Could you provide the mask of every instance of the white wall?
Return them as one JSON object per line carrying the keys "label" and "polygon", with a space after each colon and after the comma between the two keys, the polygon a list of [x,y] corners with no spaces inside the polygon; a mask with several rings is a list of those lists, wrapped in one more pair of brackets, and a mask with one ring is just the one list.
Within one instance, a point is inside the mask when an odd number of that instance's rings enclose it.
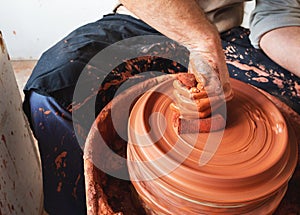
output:
{"label": "white wall", "polygon": [[117,3],[117,0],[87,0],[83,1],[65,0],[0,0],[0,30],[2,33],[7,46],[8,51],[12,59],[38,59],[42,53],[44,51],[76,28],[84,24],[98,20],[105,14],[110,13]]}

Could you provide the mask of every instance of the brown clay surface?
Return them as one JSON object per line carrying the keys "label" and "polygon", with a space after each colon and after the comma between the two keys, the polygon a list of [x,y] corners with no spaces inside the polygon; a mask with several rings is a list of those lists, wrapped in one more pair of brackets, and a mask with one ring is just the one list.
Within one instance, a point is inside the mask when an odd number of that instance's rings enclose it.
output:
{"label": "brown clay surface", "polygon": [[[292,127],[299,128],[299,121],[295,121],[298,116],[288,108],[277,101],[281,111],[285,113],[284,117],[289,118],[293,123],[288,120],[288,126],[281,124],[282,117],[278,112],[273,103],[269,101],[261,104],[259,100],[259,106],[268,107],[268,112],[264,111],[262,113],[255,111],[251,119],[246,119],[238,115],[238,117],[228,114],[229,119],[234,118],[227,126],[224,136],[227,140],[229,144],[221,144],[216,153],[216,157],[210,160],[210,164],[217,166],[217,169],[221,170],[221,174],[216,174],[216,170],[207,167],[205,174],[200,175],[203,179],[209,175],[213,175],[217,181],[225,178],[232,179],[238,182],[245,182],[244,186],[250,186],[246,184],[247,177],[253,179],[256,185],[262,183],[258,178],[265,173],[259,174],[262,170],[267,169],[274,164],[273,171],[266,173],[266,175],[273,174],[277,171],[281,163],[287,162],[289,167],[286,174],[276,175],[275,179],[266,185],[261,185],[259,189],[253,189],[253,195],[249,196],[250,191],[239,193],[239,185],[235,183],[221,184],[221,187],[226,188],[222,191],[226,195],[226,199],[228,199],[227,193],[233,193],[229,200],[235,199],[240,202],[253,199],[264,192],[267,193],[271,190],[276,188],[275,184],[286,179],[287,175],[291,173],[292,168],[293,170],[294,159],[282,161],[279,157],[280,153],[285,154],[284,151],[287,147],[293,147],[289,152],[291,155],[285,157],[297,157],[295,147],[295,143],[300,139],[295,136]],[[108,207],[107,214],[112,214],[111,210],[111,205],[117,201],[116,196],[123,196],[118,202],[124,201],[124,195],[130,198],[135,195],[133,190],[123,187],[131,187],[130,183],[122,187],[117,179],[112,180],[111,186],[107,186],[107,176],[94,166],[89,158],[86,158],[85,165],[87,190],[93,190],[93,192],[87,192],[88,209],[90,209],[90,214],[101,214],[99,213],[91,213],[93,211],[100,211],[96,209]],[[299,186],[299,164],[297,171],[292,178],[288,192],[275,213],[276,215],[290,213],[299,211],[299,207],[297,203],[299,196],[295,190],[295,187]],[[269,120],[267,127],[271,128],[272,133],[265,132],[253,135],[258,141],[256,147],[263,147],[263,144],[259,143],[261,137],[267,140],[265,144],[269,144],[269,150],[276,155],[266,156],[269,152],[262,152],[254,148],[242,156],[249,143],[240,143],[236,146],[236,140],[243,139],[249,139],[249,135],[254,126],[259,126],[265,129],[269,129],[262,125],[261,120]],[[113,139],[118,136],[111,125],[110,121],[110,111],[111,105],[108,105],[104,112],[102,111],[95,122],[94,131],[92,128],[91,133],[100,131],[97,130],[109,131],[107,137],[107,144],[111,146],[115,144]],[[230,173],[230,168],[223,167],[227,165],[235,165],[242,170],[244,163],[250,166],[249,171],[239,171],[231,170],[238,173],[235,178],[231,178]],[[132,199],[133,203],[122,207],[130,207],[140,210],[140,202],[135,198]],[[244,126],[239,132],[235,132],[234,135],[230,134],[235,126],[240,123]],[[97,139],[90,138],[87,144],[92,151],[94,146]],[[258,104],[248,98],[242,98],[250,102],[250,107],[247,105],[247,111]],[[285,191],[284,185],[278,192],[277,198],[281,197]],[[115,212],[123,210],[124,214],[130,214],[125,208],[114,208]],[[191,159],[186,161],[186,165],[191,165],[191,163],[198,161],[198,159]],[[287,136],[288,132],[291,144],[285,144],[284,140]],[[114,190],[115,194],[113,199],[108,194],[109,190]],[[275,144],[267,143],[276,136]],[[269,115],[273,110],[275,114],[272,118],[264,115]],[[220,162],[221,158],[228,158],[224,164]],[[163,150],[168,151],[170,146],[165,148],[161,148],[159,154]],[[216,199],[216,195],[209,194],[209,198]],[[267,163],[261,164],[260,159],[266,159]],[[195,148],[199,150],[204,147],[200,144]],[[232,153],[232,146],[239,149]],[[196,150],[192,157],[199,157]],[[96,150],[98,155],[101,156],[101,150]],[[223,201],[222,195],[218,195],[219,200]],[[245,107],[237,107],[240,112]],[[229,105],[235,106],[237,101],[234,102]],[[254,158],[255,154],[259,154],[259,158]],[[259,177],[250,177],[257,173]],[[179,188],[181,189],[186,186],[182,184]],[[126,126],[121,119],[120,124]],[[126,141],[121,147],[126,147]],[[253,168],[255,163],[259,168]],[[243,162],[236,160],[240,157]],[[99,177],[102,173],[105,177]],[[264,204],[268,207],[268,201]],[[208,194],[212,190],[207,190]],[[202,138],[206,139],[205,134]],[[190,192],[189,189],[184,192]],[[262,187],[264,191],[261,191]]]}

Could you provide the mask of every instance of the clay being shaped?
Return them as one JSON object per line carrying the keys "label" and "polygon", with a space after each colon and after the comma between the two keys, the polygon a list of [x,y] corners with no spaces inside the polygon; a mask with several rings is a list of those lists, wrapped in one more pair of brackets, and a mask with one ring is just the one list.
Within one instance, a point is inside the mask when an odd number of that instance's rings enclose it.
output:
{"label": "clay being shaped", "polygon": [[219,108],[223,105],[225,105],[225,100],[222,96],[222,90],[215,90],[214,86],[207,84],[205,77],[200,74],[196,75],[189,73],[181,73],[176,76],[176,80],[174,80],[173,85],[174,89],[173,93],[175,98],[175,102],[170,103],[170,108],[173,112],[173,116],[174,124],[179,134],[190,133],[199,133],[216,131],[224,128],[226,124],[222,111],[219,112],[218,109],[222,109],[226,118],[226,114],[224,108]]}
{"label": "clay being shaped", "polygon": [[[285,194],[288,182],[295,168],[297,159],[297,143],[292,133],[288,132],[285,120],[275,105],[259,91],[248,85],[235,80],[231,80],[234,97],[227,105],[227,124],[225,130],[207,133],[179,134],[174,127],[172,110],[168,107],[174,100],[173,93],[173,80],[167,80],[146,93],[137,101],[132,110],[129,120],[130,129],[128,133],[129,141],[127,149],[128,163],[128,169],[133,184],[140,197],[151,212],[162,214],[272,214]],[[205,164],[199,165],[199,159],[204,156],[212,156]],[[215,141],[221,141],[216,150]],[[160,113],[151,117],[152,113]],[[158,141],[152,142],[153,138]],[[151,122],[147,121],[151,118]]]}

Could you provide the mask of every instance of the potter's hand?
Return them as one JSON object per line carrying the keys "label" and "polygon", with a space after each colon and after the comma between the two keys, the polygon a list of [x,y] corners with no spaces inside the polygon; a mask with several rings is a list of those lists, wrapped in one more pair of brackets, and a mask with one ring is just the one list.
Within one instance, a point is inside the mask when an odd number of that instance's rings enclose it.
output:
{"label": "potter's hand", "polygon": [[222,47],[221,47],[219,39],[215,39],[215,45],[207,45],[209,44],[204,45],[200,43],[194,49],[193,45],[190,49],[189,47],[190,53],[189,64],[188,68],[188,72],[194,74],[199,86],[200,85],[203,84],[203,89],[198,87],[199,90],[205,90],[209,97],[213,97],[219,95],[224,98],[228,102],[232,97],[232,91],[229,79],[229,75]]}
{"label": "potter's hand", "polygon": [[185,118],[205,118],[211,115],[212,112],[220,107],[224,102],[224,98],[222,95],[222,91],[210,86],[216,85],[214,82],[219,83],[218,77],[213,77],[211,76],[208,78],[201,74],[197,74],[197,78],[192,74],[178,74],[177,79],[173,82],[174,90],[174,95],[176,99],[175,103],[170,107],[174,110],[180,113],[181,116]]}
{"label": "potter's hand", "polygon": [[[187,75],[186,77],[179,80],[174,81],[174,93],[177,101],[175,106],[180,110],[182,116],[185,115],[192,118],[204,118],[209,116],[212,112],[220,107],[226,100],[230,100],[232,97],[232,92],[229,80],[228,72],[222,48],[218,51],[217,49],[211,50],[211,46],[203,46],[197,50],[192,46],[189,48],[190,52],[190,58],[188,71],[195,76]],[[195,83],[183,83],[186,81],[188,76],[191,78],[194,77]],[[198,50],[204,50],[202,52]]]}

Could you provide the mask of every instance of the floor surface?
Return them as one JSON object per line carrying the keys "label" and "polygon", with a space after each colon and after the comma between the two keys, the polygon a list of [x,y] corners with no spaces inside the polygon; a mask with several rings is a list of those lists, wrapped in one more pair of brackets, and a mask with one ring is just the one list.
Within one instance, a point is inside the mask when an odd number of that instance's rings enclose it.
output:
{"label": "floor surface", "polygon": [[23,89],[33,69],[36,64],[37,61],[35,60],[27,60],[15,61],[14,59],[11,63],[15,74],[16,80],[18,84],[19,90],[22,98],[23,100],[24,96]]}

